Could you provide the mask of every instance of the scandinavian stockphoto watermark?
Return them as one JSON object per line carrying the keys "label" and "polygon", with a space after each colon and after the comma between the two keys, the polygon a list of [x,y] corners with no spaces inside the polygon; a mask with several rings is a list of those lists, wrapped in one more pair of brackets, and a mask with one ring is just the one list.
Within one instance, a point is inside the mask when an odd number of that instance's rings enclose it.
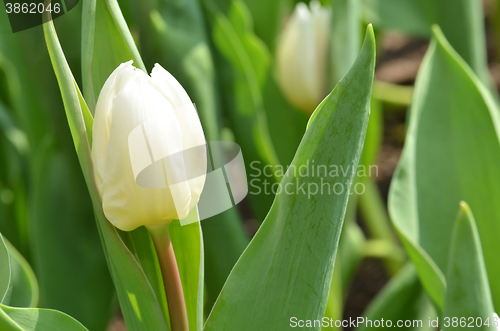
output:
{"label": "scandinavian stockphoto watermark", "polygon": [[[249,194],[253,195],[266,194],[270,194],[274,195],[283,193],[296,195],[301,194],[306,195],[310,200],[313,196],[320,195],[331,194],[340,195],[344,193],[362,195],[365,191],[365,185],[362,181],[350,180],[345,180],[345,178],[353,178],[378,177],[378,165],[359,165],[356,167],[353,165],[327,165],[315,163],[315,160],[307,160],[306,163],[298,166],[294,165],[285,166],[279,165],[274,166],[268,165],[264,165],[259,161],[254,161],[250,163],[249,182],[250,189]],[[285,176],[291,176],[291,180],[283,181],[277,181]],[[308,179],[306,182],[304,178]]]}
{"label": "scandinavian stockphoto watermark", "polygon": [[[266,194],[277,194],[306,195],[309,200],[316,195],[331,194],[364,194],[365,187],[362,181],[345,180],[347,178],[378,177],[378,166],[349,165],[345,166],[317,164],[314,160],[309,160],[303,165],[277,166],[264,165],[259,161],[250,162],[248,177],[241,149],[238,144],[228,141],[211,141],[203,143],[179,143],[169,125],[169,118],[165,113],[146,119],[129,133],[128,138],[129,153],[134,179],[139,186],[152,189],[168,189],[172,198],[174,207],[180,210],[186,205],[185,192],[192,182],[199,181],[203,176],[205,183],[198,204],[198,219],[188,218],[180,221],[182,225],[209,218],[225,211],[240,203],[249,193],[253,195]],[[176,110],[183,112],[197,112],[194,104]]]}

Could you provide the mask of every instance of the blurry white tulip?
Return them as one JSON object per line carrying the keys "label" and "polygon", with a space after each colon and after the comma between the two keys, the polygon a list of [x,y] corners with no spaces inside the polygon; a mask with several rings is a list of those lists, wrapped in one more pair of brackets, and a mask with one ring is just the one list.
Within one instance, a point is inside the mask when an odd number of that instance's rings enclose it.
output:
{"label": "blurry white tulip", "polygon": [[494,313],[493,316],[493,321],[494,325],[496,325],[498,331],[500,331],[500,318],[498,314],[496,313]]}
{"label": "blurry white tulip", "polygon": [[186,92],[173,76],[160,66],[156,64],[150,76],[132,66],[132,61],[122,64],[110,75],[100,93],[96,107],[93,129],[93,140],[92,157],[94,166],[96,183],[102,199],[104,213],[110,222],[121,230],[130,231],[140,226],[162,225],[167,224],[172,220],[185,218],[198,202],[205,182],[206,170],[206,152],[204,135],[198,115]]}
{"label": "blurry white tulip", "polygon": [[302,2],[297,4],[293,13],[286,23],[281,35],[277,48],[277,75],[279,84],[287,100],[294,106],[311,114],[324,96],[325,80],[327,70],[326,63],[328,50],[331,10],[322,7],[318,1],[314,0],[310,4],[310,8]]}

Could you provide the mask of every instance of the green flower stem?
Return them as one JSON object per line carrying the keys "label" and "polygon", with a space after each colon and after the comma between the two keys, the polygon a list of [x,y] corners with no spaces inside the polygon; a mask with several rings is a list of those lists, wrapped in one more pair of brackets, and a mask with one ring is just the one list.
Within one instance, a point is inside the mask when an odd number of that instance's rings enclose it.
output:
{"label": "green flower stem", "polygon": [[411,102],[413,95],[413,87],[394,84],[389,83],[380,81],[375,81],[373,91],[374,96],[383,102],[400,106],[409,106]]}
{"label": "green flower stem", "polygon": [[[380,241],[385,241],[390,248],[394,251],[391,255],[399,257],[402,255],[402,251],[396,240],[395,235],[391,228],[390,221],[381,196],[376,184],[371,178],[367,178],[365,182],[365,192],[359,196],[359,209],[368,232],[373,239]],[[389,258],[385,258],[385,263],[388,274],[393,275],[402,267],[404,260]]]}
{"label": "green flower stem", "polygon": [[166,295],[172,331],[189,331],[189,327],[185,301],[180,277],[174,251],[170,238],[168,225],[164,226],[156,227],[148,227],[148,231],[150,232],[156,251],[162,273]]}

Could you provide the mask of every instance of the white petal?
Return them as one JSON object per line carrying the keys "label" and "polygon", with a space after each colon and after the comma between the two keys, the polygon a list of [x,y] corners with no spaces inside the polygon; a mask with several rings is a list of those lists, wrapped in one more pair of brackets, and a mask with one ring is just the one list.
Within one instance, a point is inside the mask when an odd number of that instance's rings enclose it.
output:
{"label": "white petal", "polygon": [[166,70],[162,66],[157,63],[154,67],[151,74],[151,80],[152,84],[171,104],[174,109],[183,107],[191,105],[192,103],[187,93],[178,81]]}
{"label": "white petal", "polygon": [[315,47],[314,32],[311,15],[307,7],[304,3],[299,3],[289,20],[286,24],[280,39],[277,49],[277,71],[279,83],[284,94],[293,105],[301,109],[312,111],[317,101],[315,81],[316,82],[314,66],[315,56]]}
{"label": "white petal", "polygon": [[322,98],[326,68],[326,62],[330,16],[330,11],[323,8],[314,0],[311,4],[311,12],[305,3],[298,3],[292,15],[283,30],[277,49],[277,75],[280,86],[285,96],[292,105],[309,113],[313,111]]}
{"label": "white petal", "polygon": [[130,80],[137,75],[143,73],[140,70],[136,71],[136,68],[131,65],[133,61],[129,61],[120,65],[110,76],[106,81],[100,93],[96,107],[93,128],[93,140],[92,155],[97,186],[102,196],[102,184],[106,167],[108,141],[112,118],[111,109],[113,99],[125,85]]}
{"label": "white petal", "polygon": [[[177,176],[183,177],[184,167],[182,158],[173,160],[160,158],[165,154],[173,153],[182,150],[182,134],[171,105],[168,101],[149,84],[149,77],[140,75],[133,78],[120,92],[113,100],[112,109],[113,120],[111,124],[109,145],[107,151],[107,161],[103,187],[103,207],[106,217],[117,227],[126,231],[132,230],[142,225],[159,224],[187,216],[191,202],[191,196],[189,186],[185,181],[180,183],[173,188],[169,187],[164,175],[170,167]],[[149,158],[149,162],[157,161],[146,169],[145,175],[150,182],[165,180],[164,188],[141,187],[136,182],[129,152],[129,135],[137,126],[142,126],[154,159]],[[168,119],[158,121],[158,125],[154,125],[156,119]]]}
{"label": "white petal", "polygon": [[[171,74],[158,64],[156,64],[152,71],[151,78],[152,84],[163,96],[169,100],[173,107],[182,132],[183,149],[185,151],[186,164],[188,175],[188,181],[192,196],[191,209],[198,201],[205,181],[207,158],[206,153],[204,132],[198,115],[194,106],[185,90],[175,78]],[[192,173],[204,174],[194,179]]]}

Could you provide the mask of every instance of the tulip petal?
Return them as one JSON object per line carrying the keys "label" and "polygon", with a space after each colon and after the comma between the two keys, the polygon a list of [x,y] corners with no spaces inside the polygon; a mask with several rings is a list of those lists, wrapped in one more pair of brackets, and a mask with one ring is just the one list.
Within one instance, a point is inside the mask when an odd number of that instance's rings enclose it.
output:
{"label": "tulip petal", "polygon": [[109,136],[109,131],[111,124],[111,107],[113,99],[125,85],[129,81],[134,77],[143,72],[139,71],[136,72],[136,68],[132,66],[132,60],[122,64],[116,69],[112,73],[105,83],[100,93],[96,107],[93,128],[93,138],[92,155],[94,166],[96,182],[100,193],[102,196],[102,187],[103,179],[105,174]]}
{"label": "tulip petal", "polygon": [[285,95],[293,105],[304,110],[308,109],[312,111],[316,104],[316,94],[314,62],[315,58],[314,54],[315,50],[314,30],[311,22],[312,18],[307,5],[303,3],[299,3],[286,25],[285,29],[277,49],[277,61],[278,79]]}
{"label": "tulip petal", "polygon": [[151,75],[151,81],[154,88],[164,96],[172,105],[181,129],[182,133],[183,148],[188,182],[192,195],[192,199],[190,209],[197,203],[201,194],[205,180],[207,160],[204,132],[198,115],[195,108],[186,92],[177,80],[166,70],[157,63],[153,69]]}
{"label": "tulip petal", "polygon": [[[170,103],[148,83],[149,77],[145,74],[141,74],[134,77],[112,100],[112,117],[107,154],[107,161],[103,187],[103,207],[106,217],[117,227],[125,231],[130,231],[141,225],[159,224],[187,216],[191,200],[189,186],[185,181],[168,187],[165,175],[183,176],[183,158],[161,158],[167,155],[182,151],[182,133]],[[157,182],[162,181],[166,184],[161,188],[143,187],[137,184],[132,165],[135,160],[131,160],[129,152],[129,135],[138,127],[143,127],[145,138],[150,149],[150,158],[151,166],[146,169],[145,175],[150,182]]]}
{"label": "tulip petal", "polygon": [[277,48],[277,75],[280,86],[284,94],[292,105],[309,113],[313,111],[324,95],[323,91],[326,68],[326,61],[330,20],[331,12],[323,7],[316,1],[312,1],[309,8],[305,3],[298,3],[292,15],[286,24]]}

